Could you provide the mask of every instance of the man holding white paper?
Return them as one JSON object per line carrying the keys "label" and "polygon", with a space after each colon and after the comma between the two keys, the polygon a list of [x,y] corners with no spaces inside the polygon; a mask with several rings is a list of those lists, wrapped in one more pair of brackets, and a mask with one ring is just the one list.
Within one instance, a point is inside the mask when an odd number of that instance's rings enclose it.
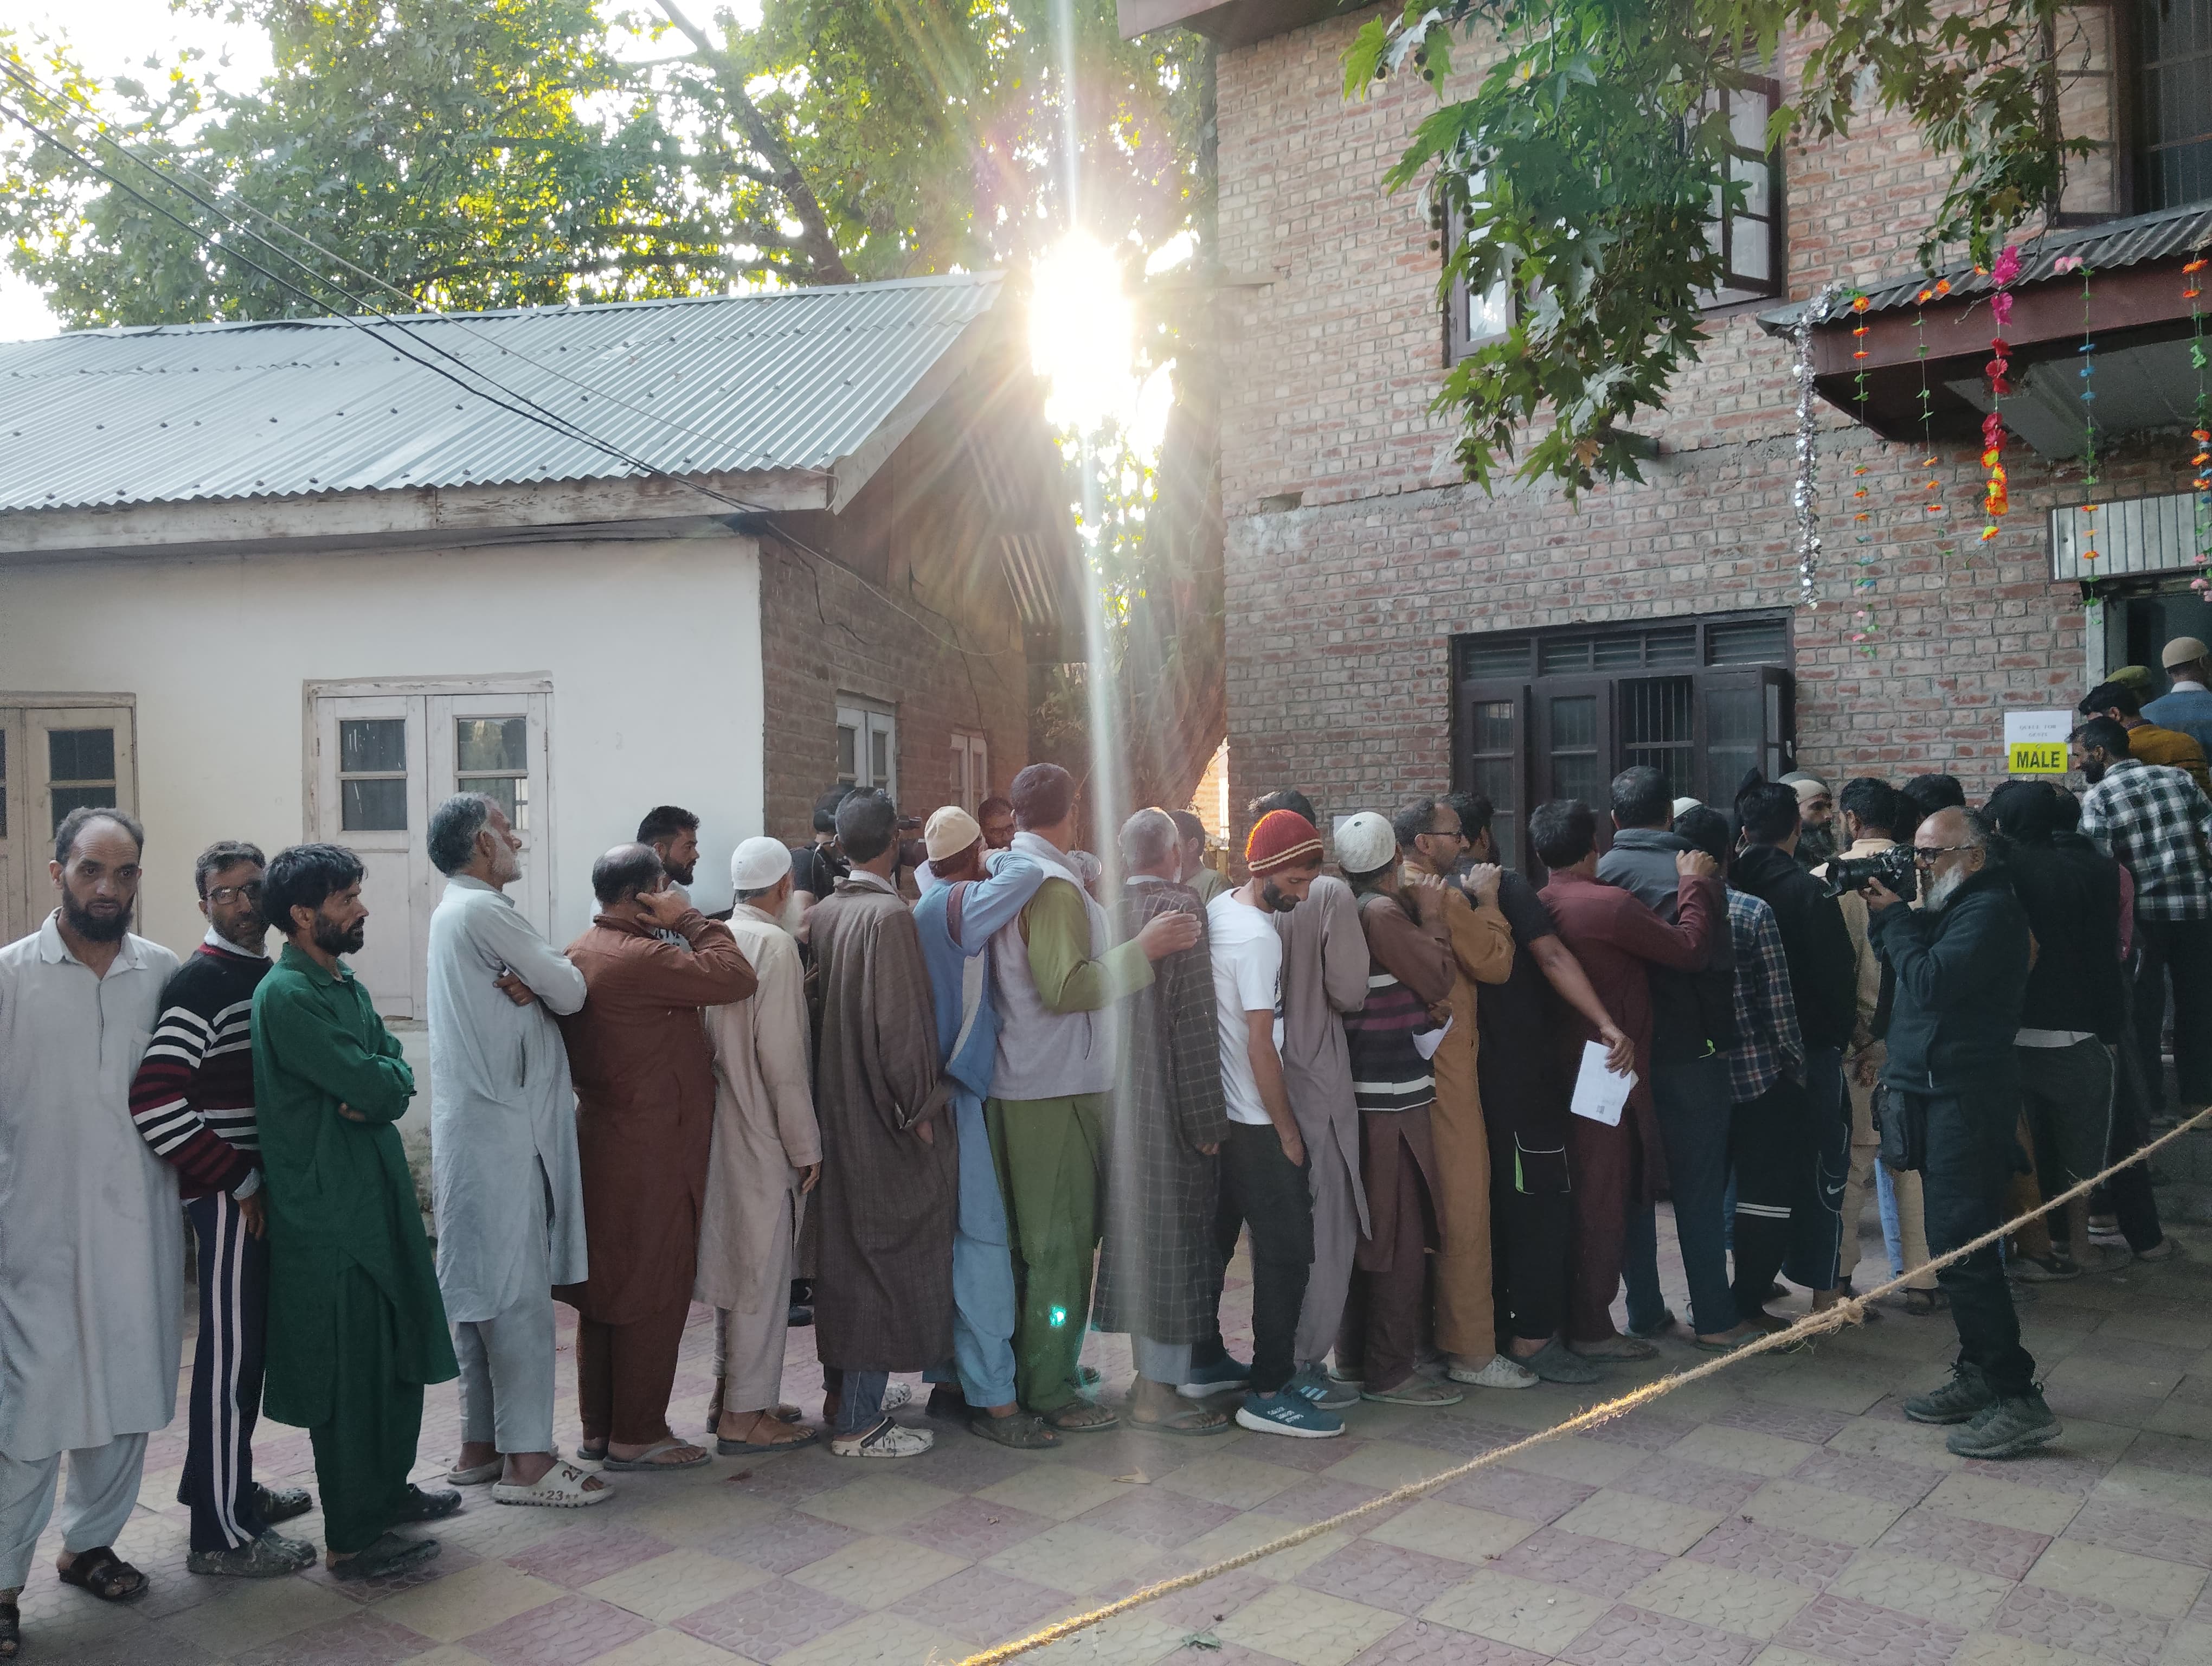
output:
{"label": "man holding white paper", "polygon": [[[1650,1087],[1652,1032],[1649,969],[1656,965],[1688,972],[1705,966],[1717,933],[1726,929],[1725,906],[1714,860],[1701,851],[1684,850],[1674,858],[1680,878],[1676,921],[1670,924],[1631,893],[1598,881],[1595,818],[1589,805],[1557,800],[1537,808],[1529,819],[1531,845],[1551,874],[1543,895],[1564,943],[1581,964],[1604,1008],[1634,1042],[1636,1072],[1620,1119],[1610,1125],[1584,1114],[1570,1117],[1569,1159],[1574,1182],[1566,1338],[1572,1351],[1595,1360],[1638,1360],[1656,1353],[1651,1344],[1616,1332],[1609,1310],[1620,1280],[1631,1205],[1653,1201],[1664,1188],[1665,1170]],[[1557,1034],[1563,1079],[1577,1079],[1584,1044],[1600,1038],[1579,1014],[1564,1017]]]}

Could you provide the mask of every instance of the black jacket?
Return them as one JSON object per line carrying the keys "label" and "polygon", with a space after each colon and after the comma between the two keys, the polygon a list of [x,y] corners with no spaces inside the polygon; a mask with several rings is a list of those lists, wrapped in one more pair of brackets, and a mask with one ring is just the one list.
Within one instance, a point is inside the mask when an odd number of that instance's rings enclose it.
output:
{"label": "black jacket", "polygon": [[1949,1094],[2015,1086],[2019,1077],[2014,1047],[2028,977],[2030,935],[2027,916],[2003,871],[1986,869],[1968,879],[1941,914],[1896,905],[1869,912],[1869,938],[1896,979],[1883,1079],[1892,1089],[1919,1094]]}
{"label": "black jacket", "polygon": [[2119,941],[2120,889],[2118,866],[2082,835],[2058,834],[2050,844],[2015,843],[2006,866],[2015,894],[2024,909],[2039,951],[2027,980],[2021,1023],[2024,1028],[2094,1032],[2108,1043],[2121,1040],[2124,1016]]}
{"label": "black jacket", "polygon": [[[1686,1063],[1735,1047],[1733,941],[1729,933],[1720,932],[1703,971],[1688,974],[1655,965],[1647,968],[1654,1018],[1652,1056],[1655,1065]],[[1677,854],[1693,848],[1686,839],[1669,830],[1639,828],[1616,830],[1609,849],[1600,859],[1597,878],[1602,882],[1629,891],[1670,922],[1675,921],[1680,877],[1674,863]]]}
{"label": "black jacket", "polygon": [[1856,1018],[1856,955],[1838,901],[1786,852],[1771,845],[1753,845],[1736,854],[1729,877],[1735,888],[1765,901],[1778,918],[1804,1045],[1809,1051],[1849,1046]]}

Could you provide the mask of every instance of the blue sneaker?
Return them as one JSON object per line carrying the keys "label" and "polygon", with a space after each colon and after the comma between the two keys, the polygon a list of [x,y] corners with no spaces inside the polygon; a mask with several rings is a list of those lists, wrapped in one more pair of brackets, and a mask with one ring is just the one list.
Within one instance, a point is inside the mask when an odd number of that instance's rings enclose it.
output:
{"label": "blue sneaker", "polygon": [[1225,1353],[1219,1360],[1207,1365],[1191,1364],[1188,1378],[1177,1385],[1177,1393],[1182,1397],[1202,1399],[1229,1391],[1245,1389],[1249,1381],[1249,1367]]}
{"label": "blue sneaker", "polygon": [[1362,1384],[1331,1378],[1318,1365],[1310,1365],[1300,1367],[1285,1385],[1286,1389],[1297,1392],[1316,1405],[1328,1410],[1342,1410],[1360,1402]]}
{"label": "blue sneaker", "polygon": [[1242,1426],[1253,1431],[1304,1438],[1319,1438],[1341,1436],[1345,1426],[1342,1420],[1287,1384],[1273,1395],[1248,1392],[1236,1414],[1236,1421]]}

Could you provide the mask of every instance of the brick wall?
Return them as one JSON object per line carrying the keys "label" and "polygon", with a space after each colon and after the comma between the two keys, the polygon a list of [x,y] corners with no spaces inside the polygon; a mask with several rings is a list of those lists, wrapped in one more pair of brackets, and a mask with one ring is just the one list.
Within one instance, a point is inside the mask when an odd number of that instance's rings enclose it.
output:
{"label": "brick wall", "polygon": [[[1308,789],[1326,818],[1444,783],[1450,768],[1447,637],[1459,632],[1795,605],[1794,387],[1789,344],[1766,337],[1747,313],[1717,320],[1703,361],[1679,380],[1668,411],[1637,421],[1664,449],[1644,485],[1596,490],[1570,506],[1554,489],[1502,486],[1494,498],[1461,483],[1450,430],[1427,410],[1443,372],[1436,240],[1411,191],[1388,198],[1377,182],[1434,98],[1415,82],[1349,105],[1341,98],[1340,58],[1364,13],[1222,53],[1219,66],[1222,264],[1266,283],[1230,291],[1224,396],[1229,726],[1235,804],[1285,783]],[[2013,508],[1995,542],[1979,544],[1979,459],[1970,451],[1946,452],[1933,471],[1952,514],[1942,524],[1923,513],[1919,448],[1883,444],[1823,407],[1822,526],[1829,558],[1826,605],[1794,616],[1801,760],[1836,774],[1951,769],[1978,793],[2002,775],[2001,708],[2071,703],[2081,690],[2087,624],[2076,587],[2049,582],[2045,508],[2084,498],[2073,470],[2014,460]],[[1905,272],[1945,174],[1902,123],[1872,121],[1848,139],[1786,158],[1790,295],[1801,299],[1831,280],[1864,281]],[[2153,444],[2123,451],[2104,471],[2112,496],[2186,488],[2179,452]],[[1878,631],[1870,655],[1849,640],[1850,585],[1860,555],[1873,555]],[[1870,544],[1854,542],[1851,468],[1868,466]],[[1266,502],[1295,492],[1302,507],[1286,511]],[[1937,526],[1957,554],[1937,554]]]}

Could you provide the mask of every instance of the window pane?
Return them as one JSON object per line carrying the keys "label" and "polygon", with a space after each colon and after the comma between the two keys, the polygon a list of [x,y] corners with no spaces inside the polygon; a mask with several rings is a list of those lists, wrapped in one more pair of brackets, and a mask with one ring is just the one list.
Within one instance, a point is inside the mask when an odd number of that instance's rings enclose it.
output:
{"label": "window pane", "polygon": [[[405,771],[405,720],[404,718],[342,721],[340,724],[340,774]],[[362,825],[384,826],[380,823]],[[403,826],[404,822],[389,825]]]}
{"label": "window pane", "polygon": [[1501,276],[1487,285],[1478,289],[1473,280],[1468,284],[1468,307],[1467,333],[1470,344],[1508,334],[1512,325],[1511,298],[1508,281]]}
{"label": "window pane", "polygon": [[[457,781],[458,792],[485,794],[499,805],[512,828],[520,832],[526,831],[527,778],[516,776],[460,777]],[[350,786],[369,783],[347,783]]]}
{"label": "window pane", "polygon": [[890,736],[884,729],[872,728],[870,735],[872,777],[870,785],[886,787],[890,781],[889,745]]}
{"label": "window pane", "polygon": [[[113,728],[49,731],[49,779],[56,781],[113,781],[116,776]],[[102,806],[112,800],[103,799],[93,801]]]}
{"label": "window pane", "polygon": [[1593,642],[1588,635],[1545,639],[1540,648],[1540,674],[1548,675],[1588,670],[1590,666]]}
{"label": "window pane", "polygon": [[1596,702],[1593,695],[1566,697],[1553,697],[1550,702],[1552,745],[1555,750],[1582,747],[1595,747],[1596,741]]}
{"label": "window pane", "polygon": [[837,731],[837,772],[840,781],[850,781],[857,777],[857,730],[848,726],[840,725]]}
{"label": "window pane", "polygon": [[1532,639],[1526,636],[1486,636],[1476,638],[1466,643],[1463,657],[1462,675],[1471,678],[1524,674],[1529,668]]}
{"label": "window pane", "polygon": [[1692,790],[1692,682],[1687,677],[1626,680],[1621,685],[1621,739],[1625,767],[1647,766],[1659,769],[1667,778],[1672,797]]}
{"label": "window pane", "polygon": [[1555,756],[1552,761],[1552,798],[1558,800],[1577,800],[1595,808],[1607,802],[1600,791],[1602,777],[1598,759],[1594,756]]}
{"label": "window pane", "polygon": [[1716,666],[1765,663],[1782,663],[1787,660],[1790,638],[1788,620],[1777,618],[1723,622],[1712,624],[1707,630],[1707,663]]}
{"label": "window pane", "polygon": [[79,808],[113,808],[114,787],[111,783],[88,787],[54,787],[52,791],[52,830],[58,830],[61,822],[72,812]]}
{"label": "window pane", "polygon": [[527,718],[519,716],[507,718],[462,718],[456,721],[457,769],[463,772],[485,770],[526,771]]}
{"label": "window pane", "polygon": [[1765,220],[1740,216],[1735,222],[1731,245],[1730,276],[1750,283],[1765,284],[1771,277],[1771,227]]}
{"label": "window pane", "polygon": [[350,831],[405,830],[406,826],[406,782],[403,776],[341,781],[341,829]]}
{"label": "window pane", "polygon": [[1762,765],[1762,696],[1759,689],[1748,688],[1708,691],[1705,705],[1709,743],[1707,751],[1710,775],[1705,796],[1710,800],[1729,803],[1746,773]]}
{"label": "window pane", "polygon": [[1745,149],[1763,154],[1766,149],[1765,125],[1771,112],[1769,100],[1760,92],[1747,89],[1728,94],[1729,122],[1732,143]]}
{"label": "window pane", "polygon": [[[1763,155],[1755,157],[1731,157],[1729,164],[1730,177],[1746,185],[1742,213],[1765,219],[1770,213],[1769,206],[1772,176],[1771,167]],[[1738,258],[1741,259],[1741,252],[1739,248]]]}
{"label": "window pane", "polygon": [[1510,701],[1478,702],[1473,711],[1473,750],[1479,753],[1508,752],[1512,749],[1515,702]]}

